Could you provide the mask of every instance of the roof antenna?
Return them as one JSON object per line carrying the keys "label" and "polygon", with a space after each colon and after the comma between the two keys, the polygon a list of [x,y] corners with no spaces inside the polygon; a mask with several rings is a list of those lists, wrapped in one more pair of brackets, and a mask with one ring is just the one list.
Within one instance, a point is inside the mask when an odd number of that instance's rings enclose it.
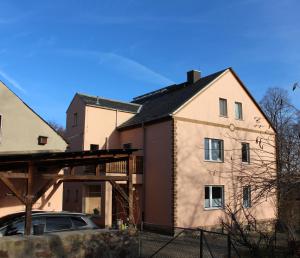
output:
{"label": "roof antenna", "polygon": [[96,104],[99,105],[99,97],[97,96]]}

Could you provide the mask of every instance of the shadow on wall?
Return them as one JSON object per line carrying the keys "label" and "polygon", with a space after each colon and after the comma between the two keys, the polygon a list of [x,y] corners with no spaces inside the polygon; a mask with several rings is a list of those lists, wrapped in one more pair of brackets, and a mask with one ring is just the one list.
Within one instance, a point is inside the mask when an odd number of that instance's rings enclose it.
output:
{"label": "shadow on wall", "polygon": [[[225,206],[230,206],[234,210],[238,211],[242,207],[243,197],[243,186],[247,185],[251,185],[252,195],[252,204],[251,212],[260,219],[264,219],[274,218],[276,208],[276,204],[270,196],[275,196],[273,191],[265,186],[264,182],[272,183],[276,176],[274,169],[272,170],[274,163],[274,152],[267,150],[267,144],[272,146],[268,139],[265,140],[265,149],[257,151],[256,138],[253,133],[224,131],[224,128],[220,128],[216,134],[219,138],[224,140],[224,162],[208,162],[204,160],[204,138],[196,141],[191,135],[201,135],[204,137],[212,136],[208,127],[198,128],[196,125],[188,130],[180,131],[180,145],[177,149],[178,153],[177,168],[177,185],[178,189],[177,198],[179,205],[177,206],[179,226],[187,227],[212,226],[219,224],[221,219],[227,216],[224,209],[219,209],[207,210],[204,208],[205,194],[204,185],[223,185]],[[251,147],[251,165],[242,164],[241,157],[241,142],[249,142]],[[251,176],[256,174],[256,178]]]}

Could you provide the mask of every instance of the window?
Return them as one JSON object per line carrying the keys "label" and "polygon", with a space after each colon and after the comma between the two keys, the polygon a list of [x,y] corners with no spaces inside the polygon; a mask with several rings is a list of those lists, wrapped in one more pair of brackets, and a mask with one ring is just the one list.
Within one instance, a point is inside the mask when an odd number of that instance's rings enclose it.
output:
{"label": "window", "polygon": [[220,116],[226,117],[228,116],[227,107],[227,99],[219,98],[219,102]]}
{"label": "window", "polygon": [[47,231],[54,231],[67,230],[72,228],[72,224],[70,219],[69,217],[61,216],[63,217],[55,216],[50,216],[46,218],[46,225]]}
{"label": "window", "polygon": [[246,209],[247,208],[251,207],[251,187],[249,186],[244,186],[243,189],[243,205]]}
{"label": "window", "polygon": [[242,162],[249,163],[250,163],[250,150],[249,143],[242,143]]}
{"label": "window", "polygon": [[2,115],[0,115],[0,130],[2,127]]}
{"label": "window", "polygon": [[81,217],[71,217],[71,219],[73,223],[73,225],[77,228],[83,227],[88,225],[87,224]]}
{"label": "window", "polygon": [[69,202],[70,198],[70,191],[68,188],[66,191],[66,202]]}
{"label": "window", "polygon": [[95,185],[86,185],[85,192],[85,208],[84,212],[88,214],[92,214],[99,215],[101,214],[101,185],[99,184]]}
{"label": "window", "polygon": [[210,161],[217,161],[219,162],[223,161],[224,154],[223,145],[223,140],[215,139],[205,138],[205,160]]}
{"label": "window", "polygon": [[39,136],[38,139],[38,145],[46,145],[47,143],[47,141],[48,137],[46,136]]}
{"label": "window", "polygon": [[131,149],[132,148],[132,144],[130,143],[126,143],[124,144],[123,145],[123,149],[128,150],[126,149]]}
{"label": "window", "polygon": [[224,204],[224,187],[222,186],[205,186],[205,208],[223,208]]}
{"label": "window", "polygon": [[97,144],[90,144],[90,150],[93,151],[99,150],[99,145]]}
{"label": "window", "polygon": [[243,103],[237,102],[235,102],[235,118],[238,120],[243,120],[242,104]]}
{"label": "window", "polygon": [[78,124],[78,115],[79,114],[75,113],[73,115],[73,126],[77,126]]}
{"label": "window", "polygon": [[79,202],[79,191],[77,188],[75,191],[75,202]]}

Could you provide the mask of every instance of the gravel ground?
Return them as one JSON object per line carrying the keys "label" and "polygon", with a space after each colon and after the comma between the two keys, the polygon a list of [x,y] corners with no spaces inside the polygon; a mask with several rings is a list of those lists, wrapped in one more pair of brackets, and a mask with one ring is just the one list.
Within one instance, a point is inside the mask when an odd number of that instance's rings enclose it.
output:
{"label": "gravel ground", "polygon": [[[200,257],[200,237],[195,235],[181,235],[170,243],[156,254],[152,257],[159,258],[165,258],[169,257],[182,258],[180,257],[189,258]],[[209,258],[213,257],[218,258],[228,257],[227,242],[227,237],[222,235],[215,235],[204,233],[206,241],[203,241],[203,258]],[[140,249],[141,257],[151,257],[159,249],[174,237],[154,233],[144,232],[140,232]],[[232,249],[232,258],[238,257]],[[209,249],[210,249],[212,254],[211,255]]]}

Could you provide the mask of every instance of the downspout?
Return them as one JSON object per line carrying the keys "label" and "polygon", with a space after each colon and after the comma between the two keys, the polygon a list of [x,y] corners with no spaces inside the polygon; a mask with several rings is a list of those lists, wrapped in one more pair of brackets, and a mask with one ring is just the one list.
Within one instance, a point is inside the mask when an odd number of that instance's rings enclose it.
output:
{"label": "downspout", "polygon": [[144,222],[145,218],[145,210],[146,204],[145,206],[146,200],[146,185],[145,187],[146,181],[146,129],[143,121],[142,125],[143,133],[143,202],[142,219],[142,223]]}

